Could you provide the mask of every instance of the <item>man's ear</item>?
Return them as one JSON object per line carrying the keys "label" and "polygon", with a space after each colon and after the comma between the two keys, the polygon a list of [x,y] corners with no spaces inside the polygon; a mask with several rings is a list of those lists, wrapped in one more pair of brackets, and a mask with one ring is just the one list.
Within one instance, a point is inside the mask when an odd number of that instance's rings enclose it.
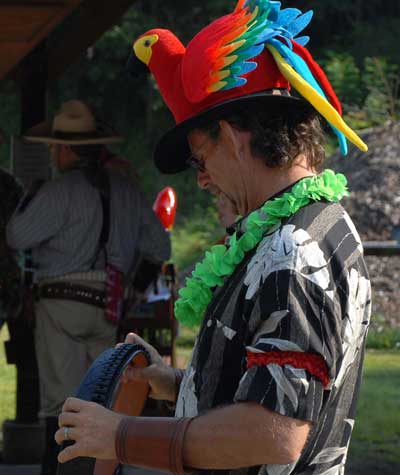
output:
{"label": "man's ear", "polygon": [[221,140],[225,145],[231,153],[231,156],[239,159],[241,156],[241,151],[243,147],[241,134],[239,130],[234,128],[230,123],[224,120],[219,121],[220,131],[220,136]]}
{"label": "man's ear", "polygon": [[224,120],[219,121],[220,130],[220,134],[221,140],[225,141],[225,145],[229,147],[231,151],[231,156],[241,160],[245,157],[249,142],[250,138],[250,132],[241,130],[233,126],[228,122]]}

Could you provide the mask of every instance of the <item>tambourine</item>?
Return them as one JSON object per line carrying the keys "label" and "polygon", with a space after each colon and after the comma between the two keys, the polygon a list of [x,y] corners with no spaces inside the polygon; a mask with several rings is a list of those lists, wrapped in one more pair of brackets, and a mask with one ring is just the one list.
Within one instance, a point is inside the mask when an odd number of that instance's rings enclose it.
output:
{"label": "tambourine", "polygon": [[[150,358],[145,348],[139,345],[124,344],[117,348],[106,350],[97,358],[89,369],[76,394],[77,398],[98,403],[105,407],[130,416],[139,416],[143,411],[149,392],[148,382],[136,381],[122,382],[121,378],[124,371],[128,366],[142,368],[150,365]],[[122,473],[122,466],[115,460],[101,460],[85,457],[79,457],[63,464],[58,464],[57,475],[117,475]],[[62,445],[61,450],[75,442],[66,441]]]}

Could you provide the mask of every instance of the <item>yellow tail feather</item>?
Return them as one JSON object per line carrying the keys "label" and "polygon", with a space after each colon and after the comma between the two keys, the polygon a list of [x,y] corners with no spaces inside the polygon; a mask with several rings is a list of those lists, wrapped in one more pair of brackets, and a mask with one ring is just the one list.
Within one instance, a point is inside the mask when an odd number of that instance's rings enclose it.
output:
{"label": "yellow tail feather", "polygon": [[305,81],[283,58],[277,50],[272,45],[266,45],[273,56],[276,63],[279,69],[284,76],[290,83],[307,101],[311,103],[314,107],[325,119],[346,136],[346,138],[364,152],[368,150],[368,147],[356,133],[347,125],[334,107]]}

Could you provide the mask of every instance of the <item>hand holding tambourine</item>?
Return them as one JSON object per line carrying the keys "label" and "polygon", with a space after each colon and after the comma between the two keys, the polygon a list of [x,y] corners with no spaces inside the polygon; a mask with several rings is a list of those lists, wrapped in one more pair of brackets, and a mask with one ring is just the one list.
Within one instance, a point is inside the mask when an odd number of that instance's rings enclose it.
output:
{"label": "hand holding tambourine", "polygon": [[59,460],[57,475],[111,475],[118,472],[119,463],[115,459],[114,441],[119,423],[126,415],[139,416],[142,412],[148,396],[157,399],[174,400],[176,395],[174,370],[163,362],[156,350],[135,334],[129,334],[125,343],[106,351],[100,355],[89,369],[75,397],[67,399],[59,419],[60,428],[55,435],[57,442],[62,445]]}

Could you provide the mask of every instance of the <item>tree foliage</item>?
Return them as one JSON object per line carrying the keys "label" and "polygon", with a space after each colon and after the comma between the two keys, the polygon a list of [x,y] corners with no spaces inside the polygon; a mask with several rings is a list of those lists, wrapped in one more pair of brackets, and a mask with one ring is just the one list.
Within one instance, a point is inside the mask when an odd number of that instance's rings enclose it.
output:
{"label": "tree foliage", "polygon": [[[179,202],[178,222],[193,213],[194,203],[203,207],[210,205],[208,194],[197,190],[195,175],[190,171],[178,176],[162,176],[154,168],[151,157],[152,148],[161,133],[174,125],[172,117],[164,105],[153,81],[147,76],[133,80],[124,73],[124,66],[135,38],[152,27],[171,28],[186,44],[194,34],[214,19],[231,11],[237,0],[216,0],[205,2],[190,0],[179,2],[168,0],[137,0],[119,22],[102,37],[89,52],[68,68],[61,79],[49,87],[49,113],[53,113],[62,101],[73,98],[80,98],[94,104],[106,120],[128,138],[119,151],[132,160],[141,175],[143,187],[152,199],[163,186],[170,185],[177,189]],[[399,80],[400,50],[397,39],[400,28],[400,2],[396,0],[355,0],[351,2],[344,0],[289,0],[283,2],[284,6],[315,10],[314,18],[308,30],[311,40],[309,47],[315,58],[324,64],[328,75],[343,102],[346,114],[353,126],[366,127],[399,116]],[[17,89],[11,84],[2,83],[0,87],[0,127],[10,134],[19,132],[19,110]],[[4,165],[8,152],[2,147],[0,158]]]}

